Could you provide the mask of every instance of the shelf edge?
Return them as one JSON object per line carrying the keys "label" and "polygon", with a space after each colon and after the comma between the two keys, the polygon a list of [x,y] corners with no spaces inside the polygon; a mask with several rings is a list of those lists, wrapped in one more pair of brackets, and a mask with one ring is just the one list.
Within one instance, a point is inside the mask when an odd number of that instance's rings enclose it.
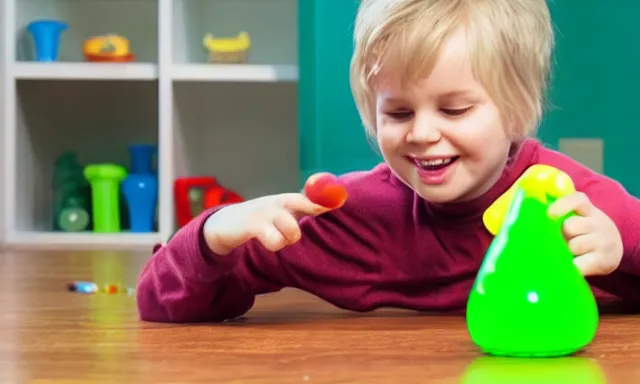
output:
{"label": "shelf edge", "polygon": [[247,64],[176,64],[172,66],[172,77],[173,81],[213,82],[217,81],[250,82],[296,82],[298,79],[298,67],[295,65],[269,65]]}
{"label": "shelf edge", "polygon": [[19,80],[156,80],[158,77],[157,65],[150,63],[125,63],[121,64],[101,63],[65,62],[47,63],[25,62],[15,62],[12,68],[12,77]]}
{"label": "shelf edge", "polygon": [[71,233],[39,231],[14,231],[8,233],[2,246],[3,248],[20,249],[35,249],[39,248],[56,249],[84,249],[135,250],[142,249],[151,252],[154,245],[162,242],[162,235],[156,232],[150,233],[118,233],[114,234],[88,233]]}

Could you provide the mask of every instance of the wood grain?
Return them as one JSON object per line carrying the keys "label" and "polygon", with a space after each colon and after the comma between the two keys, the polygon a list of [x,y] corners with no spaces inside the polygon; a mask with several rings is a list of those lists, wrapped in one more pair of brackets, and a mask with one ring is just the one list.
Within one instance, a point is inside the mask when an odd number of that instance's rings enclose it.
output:
{"label": "wood grain", "polygon": [[148,254],[98,252],[88,253],[0,253],[0,383],[195,383],[414,383],[515,384],[521,383],[572,384],[636,383],[640,381],[640,317],[634,314],[604,314],[595,342],[579,356],[559,359],[503,359],[483,357],[469,341],[463,317],[419,314],[408,311],[384,310],[369,314],[355,314],[339,310],[303,292],[288,290],[259,298],[255,307],[244,320],[223,324],[178,325],[140,322],[137,315],[134,295],[85,295],[66,291],[66,283],[75,280],[87,280],[102,283],[123,283],[133,286]]}

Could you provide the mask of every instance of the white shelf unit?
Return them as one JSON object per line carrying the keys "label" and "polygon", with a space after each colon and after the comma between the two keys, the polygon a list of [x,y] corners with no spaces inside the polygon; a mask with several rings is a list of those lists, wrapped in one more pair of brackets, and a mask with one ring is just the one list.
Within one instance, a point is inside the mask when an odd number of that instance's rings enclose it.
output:
{"label": "white shelf unit", "polygon": [[[3,33],[1,73],[4,92],[0,98],[3,123],[2,213],[4,218],[3,246],[13,248],[117,248],[150,250],[154,243],[164,241],[176,231],[173,191],[174,178],[185,176],[213,176],[224,186],[238,192],[246,198],[298,189],[297,58],[297,0],[0,0]],[[157,215],[157,232],[137,234],[124,232],[112,234],[53,232],[52,227],[52,172],[55,158],[66,151],[75,151],[81,163],[114,162],[129,166],[127,146],[134,143],[148,143],[158,145],[159,197]],[[115,32],[128,38],[137,61],[131,63],[89,63],[83,61],[82,44],[87,37]],[[24,28],[31,20],[45,18],[67,21],[69,27],[62,35],[58,60],[50,63],[34,62],[32,41]],[[229,37],[246,30],[253,40],[248,63],[227,65],[208,63],[202,40],[206,33]]]}

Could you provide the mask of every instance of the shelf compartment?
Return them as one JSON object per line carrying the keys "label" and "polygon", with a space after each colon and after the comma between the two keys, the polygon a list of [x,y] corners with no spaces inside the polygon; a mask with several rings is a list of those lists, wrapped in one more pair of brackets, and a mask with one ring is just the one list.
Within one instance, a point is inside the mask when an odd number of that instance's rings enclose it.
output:
{"label": "shelf compartment", "polygon": [[158,0],[93,0],[89,1],[67,0],[15,0],[16,56],[16,61],[33,61],[34,53],[32,38],[25,28],[31,21],[38,19],[54,19],[68,23],[68,29],[62,33],[60,44],[58,61],[63,62],[80,62],[84,61],[82,49],[84,41],[88,38],[109,33],[121,35],[129,39],[131,52],[135,54],[137,62],[156,63],[158,54],[158,24],[157,20],[158,8]]}
{"label": "shelf compartment", "polygon": [[297,66],[293,65],[282,65],[232,64],[178,64],[173,66],[172,73],[173,81],[216,82],[224,81],[237,82],[296,82],[298,78]]}
{"label": "shelf compartment", "polygon": [[173,49],[174,63],[208,63],[208,55],[203,45],[203,38],[208,32],[217,37],[235,37],[242,31],[247,31],[251,40],[251,46],[248,57],[248,64],[297,65],[297,30],[297,0],[175,0],[173,8]]}
{"label": "shelf compartment", "polygon": [[158,75],[156,64],[140,63],[64,63],[60,62],[50,63],[28,62],[20,62],[13,65],[13,76],[18,79],[49,79],[74,80],[156,80]]}
{"label": "shelf compartment", "polygon": [[247,199],[265,195],[298,190],[298,155],[297,86],[291,83],[175,83],[174,88],[174,141],[175,177],[192,176],[214,176],[221,185],[238,193]]}
{"label": "shelf compartment", "polygon": [[[130,81],[114,82],[95,81],[19,80],[17,85],[15,144],[8,157],[7,180],[8,204],[14,203],[13,207],[5,207],[13,217],[7,232],[20,233],[47,232],[53,230],[53,191],[52,184],[55,159],[67,151],[77,152],[79,163],[85,165],[93,163],[113,162],[129,168],[130,160],[127,146],[136,143],[158,145],[158,125],[157,86],[155,82],[134,82]],[[121,218],[124,232],[128,227],[128,216],[126,212]],[[148,233],[130,234],[147,238]],[[126,207],[121,196],[121,204],[125,213]]]}

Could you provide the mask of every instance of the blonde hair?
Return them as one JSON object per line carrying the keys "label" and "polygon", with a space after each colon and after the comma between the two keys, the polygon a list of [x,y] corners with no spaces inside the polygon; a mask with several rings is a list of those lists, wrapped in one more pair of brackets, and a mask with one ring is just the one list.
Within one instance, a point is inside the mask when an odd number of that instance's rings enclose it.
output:
{"label": "blonde hair", "polygon": [[545,0],[362,0],[356,19],[354,35],[355,48],[351,62],[350,79],[355,102],[366,130],[371,136],[375,135],[375,98],[372,81],[376,73],[383,65],[388,64],[401,74],[403,83],[426,76],[434,66],[440,46],[458,28],[465,28],[471,46],[470,57],[474,74],[483,85],[500,110],[509,134],[515,139],[529,135],[536,130],[541,118],[554,40],[549,10]]}

